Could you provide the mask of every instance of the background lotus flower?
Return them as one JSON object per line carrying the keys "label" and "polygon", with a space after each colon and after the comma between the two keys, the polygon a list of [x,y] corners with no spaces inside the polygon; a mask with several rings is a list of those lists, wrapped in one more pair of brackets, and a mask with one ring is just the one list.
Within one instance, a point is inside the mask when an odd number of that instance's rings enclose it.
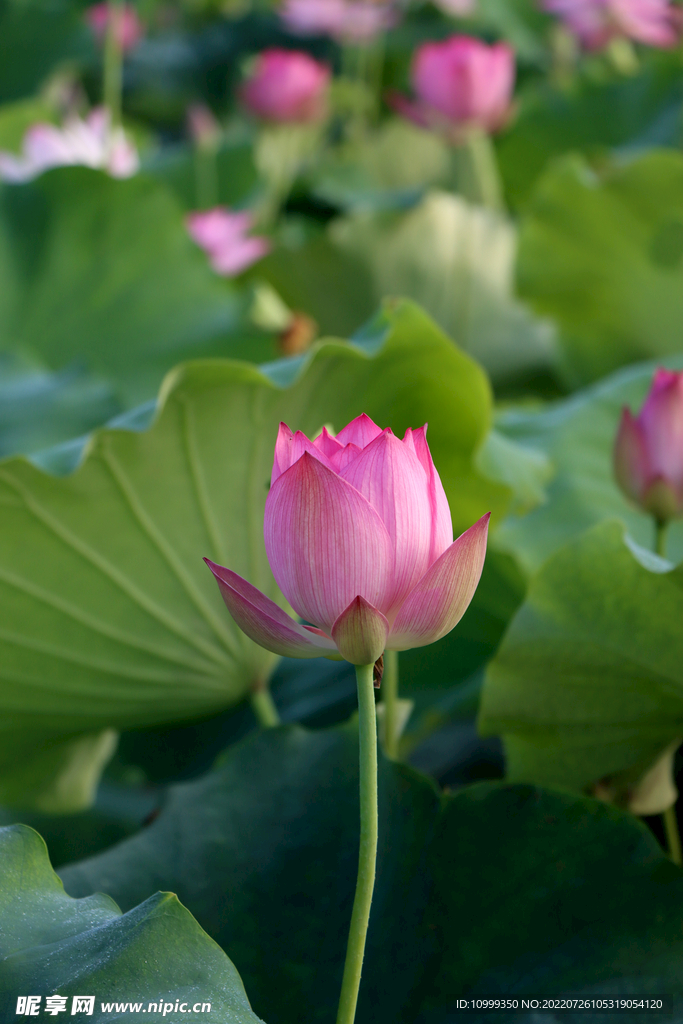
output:
{"label": "background lotus flower", "polygon": [[242,87],[241,98],[248,110],[262,120],[281,123],[308,123],[322,120],[327,112],[328,89],[330,80],[330,69],[303,52],[272,48],[259,54],[252,73]]}
{"label": "background lotus flower", "polygon": [[402,441],[362,414],[334,437],[325,430],[313,441],[281,424],[275,449],[271,486],[265,507],[264,532],[267,557],[278,585],[296,612],[314,626],[301,626],[238,574],[208,561],[230,612],[248,636],[275,653],[297,657],[339,656],[357,665],[373,663],[385,649],[402,650],[431,644],[454,628],[470,602],[480,578],[486,550],[488,513],[454,542],[448,502],[427,446],[426,427],[407,431]]}
{"label": "background lotus flower", "polygon": [[505,43],[489,45],[475,38],[457,34],[441,42],[423,44],[416,52],[412,63],[411,80],[417,99],[412,101],[400,96],[393,96],[392,101],[397,111],[422,126],[441,128],[461,134],[469,128],[477,128],[489,133],[501,128],[509,118],[515,77],[515,62],[513,49]]}
{"label": "background lotus flower", "polygon": [[24,136],[21,157],[5,151],[0,152],[0,178],[12,182],[23,182],[33,179],[48,169],[56,166],[79,165],[105,170],[114,177],[128,178],[139,170],[139,160],[136,148],[121,128],[112,129],[108,111],[103,108],[93,109],[85,120],[75,117],[68,120],[61,129],[52,124],[41,123],[31,126]]}
{"label": "background lotus flower", "polygon": [[265,237],[248,235],[253,219],[249,211],[233,212],[224,207],[217,207],[210,210],[191,213],[186,218],[187,228],[192,238],[208,255],[213,269],[222,276],[235,276],[260,259],[270,251],[270,242]]}
{"label": "background lotus flower", "polygon": [[544,9],[558,16],[579,39],[585,48],[591,50],[601,49],[616,37],[625,37],[653,46],[663,48],[675,45],[678,37],[675,25],[675,12],[668,0],[543,0]]}
{"label": "background lotus flower", "polygon": [[285,0],[281,13],[281,17],[288,30],[301,35],[328,35],[340,42],[366,43],[392,26],[396,20],[396,11],[391,3],[373,2],[373,0]]}
{"label": "background lotus flower", "polygon": [[[118,43],[122,51],[126,53],[133,49],[144,36],[144,27],[134,7],[123,3],[116,11],[117,20],[116,33]],[[99,44],[103,45],[107,34],[110,16],[110,9],[108,3],[102,2],[89,7],[85,13],[86,20]]]}
{"label": "background lotus flower", "polygon": [[661,522],[683,515],[683,373],[659,369],[655,374],[650,391],[639,414],[635,418],[627,407],[623,409],[614,449],[615,474],[620,487],[635,502]]}

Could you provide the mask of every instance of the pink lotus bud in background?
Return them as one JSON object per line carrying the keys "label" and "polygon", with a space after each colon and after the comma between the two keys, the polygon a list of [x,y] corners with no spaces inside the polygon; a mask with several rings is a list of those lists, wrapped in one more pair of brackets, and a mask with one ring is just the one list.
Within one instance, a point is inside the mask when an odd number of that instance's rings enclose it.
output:
{"label": "pink lotus bud in background", "polygon": [[192,238],[208,255],[213,269],[222,276],[231,277],[237,275],[267,254],[270,249],[270,243],[267,238],[247,234],[252,226],[252,215],[247,211],[233,212],[224,207],[217,207],[207,211],[190,213],[186,219],[187,228]]}
{"label": "pink lotus bud in background", "polygon": [[302,123],[319,121],[326,116],[330,73],[330,69],[303,52],[273,48],[262,52],[257,57],[253,71],[242,87],[241,97],[248,110],[257,117],[265,121],[285,123]]}
{"label": "pink lotus bud in background", "polygon": [[121,128],[111,129],[109,113],[105,108],[95,108],[85,120],[75,117],[68,119],[61,129],[50,123],[41,123],[31,126],[24,136],[21,156],[6,152],[0,152],[0,179],[15,183],[31,180],[50,168],[60,166],[79,165],[105,170],[112,176],[123,178],[131,176],[139,170],[139,160],[136,148]]}
{"label": "pink lotus bud in background", "polygon": [[189,133],[192,140],[198,148],[211,150],[217,148],[220,142],[221,130],[220,124],[209,107],[201,103],[189,105],[187,112],[187,124]]}
{"label": "pink lotus bud in background", "polygon": [[639,414],[634,417],[628,408],[624,407],[615,443],[614,456],[615,474],[619,485],[625,494],[661,523],[683,515],[683,373],[659,369],[655,374],[650,391]]}
{"label": "pink lotus bud in background", "polygon": [[285,26],[293,33],[301,35],[328,35],[340,42],[366,43],[393,26],[396,20],[396,12],[392,3],[379,0],[286,0],[280,12]]}
{"label": "pink lotus bud in background", "polygon": [[545,10],[558,16],[570,31],[578,37],[584,47],[589,50],[601,49],[616,37],[626,37],[655,47],[666,48],[676,45],[678,34],[676,27],[676,9],[666,0],[543,0],[542,5]]}
{"label": "pink lotus bud in background", "polygon": [[334,437],[325,430],[313,441],[281,424],[275,448],[271,485],[265,506],[264,529],[266,553],[276,582],[294,610],[312,626],[302,626],[253,586],[232,571],[208,561],[230,613],[245,633],[266,649],[289,657],[341,657],[357,665],[373,664],[385,649],[402,650],[431,644],[452,630],[468,607],[478,583],[485,558],[489,514],[485,515],[454,542],[449,506],[426,441],[426,427],[406,431],[403,441],[362,414]]}
{"label": "pink lotus bud in background", "polygon": [[[122,51],[126,53],[133,49],[144,36],[144,27],[134,7],[127,4],[122,4],[116,9],[117,25],[117,40]],[[109,25],[110,9],[106,1],[89,7],[85,13],[85,17],[98,43],[104,45]]]}
{"label": "pink lotus bud in background", "polygon": [[494,132],[505,124],[510,115],[515,76],[515,62],[513,49],[505,43],[490,45],[469,36],[457,35],[440,42],[423,44],[416,52],[412,64],[411,78],[417,100],[413,102],[402,97],[394,97],[392,102],[398,112],[424,127],[443,128],[447,132],[459,134],[474,126],[487,132]]}

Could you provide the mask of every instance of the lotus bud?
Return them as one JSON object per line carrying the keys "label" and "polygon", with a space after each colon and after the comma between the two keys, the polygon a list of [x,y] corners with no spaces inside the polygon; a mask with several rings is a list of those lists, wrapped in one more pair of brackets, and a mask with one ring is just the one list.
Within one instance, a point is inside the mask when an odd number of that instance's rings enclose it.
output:
{"label": "lotus bud", "polygon": [[659,369],[655,374],[651,388],[640,412],[635,417],[627,407],[623,409],[614,449],[614,465],[617,482],[627,496],[662,524],[683,515],[683,373]]}
{"label": "lotus bud", "polygon": [[451,631],[467,609],[478,583],[485,558],[489,514],[485,515],[454,542],[449,505],[426,441],[426,427],[407,430],[402,440],[361,414],[334,437],[326,428],[313,440],[281,423],[275,448],[271,485],[265,507],[264,534],[266,552],[275,580],[292,608],[307,624],[299,624],[270,599],[231,570],[206,560],[216,579],[228,609],[244,632],[266,649],[285,656],[342,658],[357,666],[375,663],[386,649],[399,651],[431,644]]}
{"label": "lotus bud", "polygon": [[248,111],[263,121],[279,123],[312,123],[323,120],[327,113],[330,69],[303,52],[273,48],[260,53],[256,60],[253,70],[241,88],[241,98]]}

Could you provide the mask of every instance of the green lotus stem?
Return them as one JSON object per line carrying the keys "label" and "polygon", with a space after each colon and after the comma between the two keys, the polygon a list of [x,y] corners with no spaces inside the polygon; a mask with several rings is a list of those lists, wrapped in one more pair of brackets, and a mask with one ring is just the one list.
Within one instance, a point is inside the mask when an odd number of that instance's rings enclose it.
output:
{"label": "green lotus stem", "polygon": [[195,191],[198,210],[206,210],[218,205],[218,168],[217,153],[215,148],[196,146],[194,153],[195,177]]}
{"label": "green lotus stem", "polygon": [[674,804],[662,813],[662,817],[665,829],[668,850],[670,858],[676,865],[683,865],[683,860],[681,848],[681,842],[679,833],[676,813]]}
{"label": "green lotus stem", "polygon": [[120,34],[118,30],[121,13],[121,7],[120,0],[107,0],[108,10],[108,16],[104,50],[103,89],[103,101],[110,115],[112,129],[121,123],[122,92],[122,65],[123,61]]}
{"label": "green lotus stem", "polygon": [[373,664],[356,667],[359,713],[360,814],[360,844],[357,881],[349,934],[337,1019],[337,1024],[354,1024],[375,877],[378,830],[377,748],[376,716],[373,677]]}
{"label": "green lotus stem", "polygon": [[[662,817],[666,836],[667,848],[670,856],[674,863],[682,866],[683,860],[675,804],[662,813]],[[663,520],[655,519],[655,552],[662,557],[666,557],[666,537],[668,522]]]}
{"label": "green lotus stem", "polygon": [[265,728],[273,727],[281,724],[281,720],[276,706],[267,685],[263,685],[256,688],[251,691],[250,700],[252,709],[260,725]]}
{"label": "green lotus stem", "polygon": [[497,211],[503,211],[502,188],[494,146],[490,137],[484,130],[473,128],[468,131],[464,143],[459,149],[459,182],[460,190],[470,201]]}
{"label": "green lotus stem", "polygon": [[393,760],[397,760],[399,755],[399,716],[398,693],[399,672],[398,651],[384,651],[384,673],[382,681],[382,692],[384,708],[384,752],[387,757]]}

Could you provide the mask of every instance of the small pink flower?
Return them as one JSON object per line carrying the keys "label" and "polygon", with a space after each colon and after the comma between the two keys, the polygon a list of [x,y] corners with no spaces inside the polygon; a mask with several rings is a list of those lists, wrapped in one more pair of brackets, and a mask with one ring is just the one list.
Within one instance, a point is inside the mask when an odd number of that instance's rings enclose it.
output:
{"label": "small pink flower", "polygon": [[[117,38],[122,51],[126,53],[135,48],[144,35],[144,27],[137,14],[135,8],[127,4],[122,4],[117,9]],[[98,43],[104,45],[109,23],[109,6],[105,1],[89,7],[85,13],[85,17]]]}
{"label": "small pink flower", "polygon": [[493,133],[505,124],[510,115],[515,76],[515,63],[513,50],[505,43],[489,45],[473,37],[457,35],[440,42],[423,44],[414,55],[411,76],[417,101],[410,101],[403,97],[393,97],[393,104],[399,112],[420,125],[444,130],[448,134],[458,136],[473,126]]}
{"label": "small pink flower", "polygon": [[5,151],[0,152],[0,179],[11,182],[22,182],[31,180],[50,168],[60,166],[79,165],[105,170],[114,177],[126,178],[135,174],[139,168],[139,158],[135,147],[121,128],[111,130],[109,114],[104,108],[95,108],[85,120],[74,117],[65,122],[62,128],[46,123],[35,124],[29,128],[24,137],[21,157]]}
{"label": "small pink flower", "polygon": [[661,522],[683,515],[683,373],[659,369],[655,374],[650,391],[639,414],[634,417],[628,408],[624,407],[615,443],[614,456],[615,474],[620,487],[628,497]]}
{"label": "small pink flower", "polygon": [[431,644],[453,629],[470,603],[480,577],[485,557],[489,514],[485,515],[454,542],[448,502],[426,442],[426,427],[407,431],[402,441],[361,414],[335,437],[324,431],[313,441],[281,424],[275,448],[271,485],[265,507],[264,530],[266,553],[276,582],[295,611],[313,626],[302,626],[253,586],[232,571],[206,560],[215,576],[228,609],[244,632],[267,650],[292,657],[341,657],[357,665],[374,663],[385,649],[402,650]]}
{"label": "small pink flower", "polygon": [[292,32],[301,35],[328,35],[341,42],[366,43],[394,25],[396,20],[396,12],[392,3],[379,0],[286,0],[280,14],[285,26]]}
{"label": "small pink flower", "polygon": [[303,52],[273,48],[262,52],[258,55],[253,72],[242,86],[241,97],[248,110],[257,117],[266,121],[286,123],[304,123],[322,120],[326,116],[330,73],[330,69]]}
{"label": "small pink flower", "polygon": [[224,207],[217,207],[207,211],[190,213],[186,219],[187,228],[192,238],[208,255],[212,268],[220,275],[230,277],[237,275],[267,254],[270,249],[270,243],[266,238],[247,234],[252,226],[252,215],[247,211],[233,212]]}
{"label": "small pink flower", "polygon": [[543,0],[542,5],[545,10],[558,16],[579,39],[587,50],[597,50],[603,48],[615,37],[626,37],[655,47],[666,48],[676,45],[678,34],[675,25],[675,10],[668,0]]}

